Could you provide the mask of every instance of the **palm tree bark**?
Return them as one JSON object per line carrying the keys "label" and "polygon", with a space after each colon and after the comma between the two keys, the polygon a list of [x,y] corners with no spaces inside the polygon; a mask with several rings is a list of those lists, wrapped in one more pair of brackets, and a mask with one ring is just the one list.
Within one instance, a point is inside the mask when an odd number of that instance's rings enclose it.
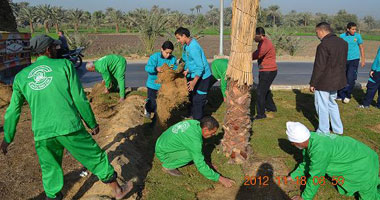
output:
{"label": "palm tree bark", "polygon": [[120,24],[116,23],[116,33],[119,33],[119,25]]}
{"label": "palm tree bark", "polygon": [[226,156],[230,158],[229,163],[243,163],[249,156],[248,146],[252,123],[250,117],[251,87],[253,83],[252,66],[252,55],[256,23],[257,19],[257,11],[259,4],[259,0],[234,0],[232,7],[233,15],[232,19],[231,46],[231,52],[227,71],[228,85],[226,94],[227,102],[227,110],[225,115],[223,128],[225,133],[222,142],[223,151]]}
{"label": "palm tree bark", "polygon": [[33,35],[34,31],[33,22],[31,19],[29,22],[30,31]]}
{"label": "palm tree bark", "polygon": [[48,23],[49,22],[45,21],[44,22],[45,33],[49,33],[49,30]]}
{"label": "palm tree bark", "polygon": [[58,23],[55,23],[55,28],[57,35],[59,31],[59,27]]}

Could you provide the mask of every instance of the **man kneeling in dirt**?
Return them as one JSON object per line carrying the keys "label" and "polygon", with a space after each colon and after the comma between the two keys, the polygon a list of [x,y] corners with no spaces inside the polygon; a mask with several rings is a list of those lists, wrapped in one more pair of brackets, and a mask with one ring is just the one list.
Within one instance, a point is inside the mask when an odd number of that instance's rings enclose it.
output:
{"label": "man kneeling in dirt", "polygon": [[339,193],[348,196],[358,195],[360,200],[380,200],[379,158],[376,152],[362,143],[350,137],[326,133],[311,132],[302,124],[298,122],[286,122],[287,129],[286,133],[290,142],[297,148],[302,149],[303,161],[294,172],[292,172],[288,178],[288,181],[297,181],[307,185],[301,196],[296,196],[291,199],[296,200],[312,200],[316,194],[320,185],[328,184],[327,175],[331,177],[333,185],[336,185]]}
{"label": "man kneeling in dirt", "polygon": [[21,109],[25,100],[29,103],[32,116],[32,129],[34,133],[35,146],[41,167],[43,186],[48,199],[63,199],[61,192],[64,182],[64,176],[61,165],[63,156],[64,148],[66,148],[72,155],[76,159],[103,182],[107,184],[113,189],[116,199],[121,199],[134,187],[131,181],[126,185],[121,188],[117,181],[117,175],[110,163],[106,153],[100,148],[92,137],[86,130],[81,120],[81,118],[92,131],[92,135],[99,134],[99,127],[95,119],[94,115],[78,77],[73,64],[68,59],[55,59],[59,42],[45,35],[40,35],[31,39],[30,44],[32,50],[38,57],[36,61],[31,65],[25,68],[15,76],[13,87],[13,92],[10,104],[5,114],[4,135],[4,139],[1,145],[2,152],[6,155],[8,146],[14,139],[17,124],[20,117]]}
{"label": "man kneeling in dirt", "polygon": [[233,180],[226,178],[217,173],[208,166],[205,161],[202,152],[202,146],[203,142],[202,138],[211,138],[217,131],[219,125],[215,118],[208,116],[203,118],[199,121],[195,120],[188,120],[180,122],[172,126],[161,135],[157,140],[155,150],[157,158],[163,163],[163,171],[174,176],[181,176],[182,174],[177,168],[184,166],[193,161],[200,173],[210,180],[218,181],[226,187],[231,187],[234,182]]}
{"label": "man kneeling in dirt", "polygon": [[120,102],[125,100],[125,80],[126,64],[126,60],[123,56],[112,54],[103,57],[99,59],[94,62],[88,62],[86,65],[86,69],[89,71],[94,72],[94,71],[98,72],[102,75],[103,81],[105,84],[106,90],[105,88],[105,93],[109,93],[109,91],[113,91],[117,90],[117,86],[119,86]]}

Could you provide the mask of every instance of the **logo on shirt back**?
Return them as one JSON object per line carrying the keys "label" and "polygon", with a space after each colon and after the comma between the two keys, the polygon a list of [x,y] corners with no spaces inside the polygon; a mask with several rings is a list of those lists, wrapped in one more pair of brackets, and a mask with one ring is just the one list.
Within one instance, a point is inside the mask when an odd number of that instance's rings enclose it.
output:
{"label": "logo on shirt back", "polygon": [[52,72],[51,68],[50,67],[45,65],[42,65],[35,68],[29,73],[28,78],[33,78],[35,82],[31,82],[28,84],[31,89],[36,90],[42,90],[46,88],[51,82],[53,78],[54,77],[47,77],[46,74],[48,72]]}
{"label": "logo on shirt back", "polygon": [[186,122],[181,122],[177,124],[172,128],[172,132],[176,134],[180,132],[182,133],[186,131],[190,126],[190,124],[189,123],[185,121]]}

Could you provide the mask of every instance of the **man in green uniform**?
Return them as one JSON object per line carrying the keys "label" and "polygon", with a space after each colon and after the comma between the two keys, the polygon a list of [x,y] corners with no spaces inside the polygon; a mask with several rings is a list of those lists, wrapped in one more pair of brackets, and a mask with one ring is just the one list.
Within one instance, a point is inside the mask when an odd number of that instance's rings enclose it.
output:
{"label": "man in green uniform", "polygon": [[120,101],[124,101],[125,97],[125,81],[126,63],[126,59],[119,55],[111,54],[103,57],[99,59],[94,62],[88,62],[86,65],[87,70],[92,72],[96,71],[100,73],[101,73],[104,82],[106,87],[105,93],[108,93],[110,89],[111,90],[116,90],[118,85],[119,87]]}
{"label": "man in green uniform", "polygon": [[43,184],[47,199],[62,199],[61,189],[63,188],[63,172],[61,166],[64,148],[66,148],[72,155],[76,159],[103,182],[108,184],[113,189],[116,199],[120,199],[126,195],[133,187],[132,181],[121,188],[117,182],[117,175],[113,168],[108,160],[107,154],[101,149],[86,130],[81,120],[91,129],[93,136],[99,132],[99,127],[95,119],[94,115],[72,63],[65,59],[56,59],[57,46],[58,42],[45,35],[40,35],[31,39],[31,49],[38,57],[34,63],[24,69],[15,76],[11,101],[5,115],[4,134],[4,139],[1,145],[2,152],[6,155],[8,145],[13,141],[22,106],[26,99],[29,104],[32,116],[32,129],[34,133],[35,146],[41,168]]}
{"label": "man in green uniform", "polygon": [[217,80],[218,79],[220,79],[220,86],[224,101],[226,101],[226,96],[225,92],[227,87],[226,73],[228,65],[228,59],[217,59],[213,61],[211,65],[212,71],[212,75],[213,77],[210,84],[210,88]]}
{"label": "man in green uniform", "polygon": [[[331,184],[336,185],[340,194],[349,196],[358,195],[361,200],[380,200],[379,159],[377,153],[367,146],[351,137],[335,135],[336,134],[310,132],[305,126],[298,122],[287,122],[287,133],[289,141],[295,146],[303,151],[303,160],[296,169],[288,176],[288,181],[298,181],[301,185],[303,180],[306,187],[301,196],[296,196],[292,198],[296,200],[302,199],[311,200],[315,196],[320,185],[329,183],[326,179],[326,174],[333,179]],[[310,177],[306,179],[306,175],[310,175]]]}
{"label": "man in green uniform", "polygon": [[199,121],[197,120],[188,120],[182,121],[172,126],[161,135],[157,140],[155,150],[157,158],[162,162],[164,172],[174,176],[181,176],[182,174],[177,168],[187,165],[189,162],[193,161],[200,173],[208,179],[222,183],[226,187],[231,187],[234,182],[233,180],[226,178],[217,173],[208,166],[205,161],[202,152],[202,146],[203,142],[202,138],[209,138],[215,134],[219,126],[218,122],[212,117],[206,116]]}

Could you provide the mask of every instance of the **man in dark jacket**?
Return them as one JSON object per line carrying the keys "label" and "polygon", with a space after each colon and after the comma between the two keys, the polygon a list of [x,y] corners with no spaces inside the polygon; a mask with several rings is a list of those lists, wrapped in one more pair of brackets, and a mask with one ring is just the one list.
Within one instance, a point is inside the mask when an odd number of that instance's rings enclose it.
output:
{"label": "man in dark jacket", "polygon": [[323,21],[316,26],[316,32],[317,36],[321,41],[317,48],[314,66],[310,84],[310,91],[315,93],[315,105],[317,113],[319,117],[319,124],[317,132],[329,133],[330,122],[329,120],[331,117],[332,132],[339,134],[343,134],[343,127],[339,112],[339,108],[335,100],[337,96],[337,90],[342,89],[347,83],[345,74],[345,70],[348,47],[347,43],[342,39],[333,34],[329,24]]}

